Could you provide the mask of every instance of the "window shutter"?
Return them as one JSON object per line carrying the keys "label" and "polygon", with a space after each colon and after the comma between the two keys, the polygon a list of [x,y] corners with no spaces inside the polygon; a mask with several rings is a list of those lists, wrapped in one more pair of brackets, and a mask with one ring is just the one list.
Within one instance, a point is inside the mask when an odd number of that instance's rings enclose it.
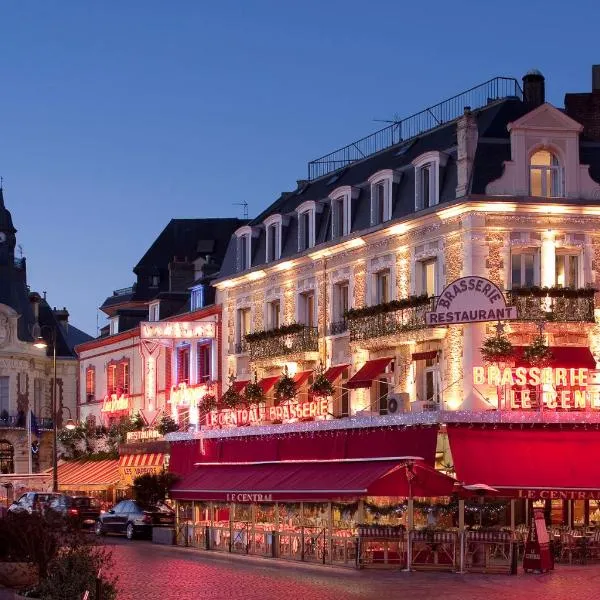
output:
{"label": "window shutter", "polygon": [[415,170],[415,211],[421,210],[423,208],[422,187],[421,179],[422,177],[422,172],[420,167]]}
{"label": "window shutter", "polygon": [[377,192],[376,187],[373,183],[371,186],[371,206],[370,221],[371,227],[377,223]]}
{"label": "window shutter", "polygon": [[304,213],[298,214],[298,251],[304,251],[304,242],[306,235],[305,226],[306,228],[306,221]]}
{"label": "window shutter", "polygon": [[183,348],[178,348],[177,353],[177,383],[179,383],[183,381],[183,365],[184,363]]}
{"label": "window shutter", "polygon": [[165,353],[165,389],[168,390],[171,388],[172,380],[172,354],[170,350],[166,348]]}
{"label": "window shutter", "polygon": [[107,393],[110,394],[114,392],[115,386],[115,366],[110,364],[107,368]]}

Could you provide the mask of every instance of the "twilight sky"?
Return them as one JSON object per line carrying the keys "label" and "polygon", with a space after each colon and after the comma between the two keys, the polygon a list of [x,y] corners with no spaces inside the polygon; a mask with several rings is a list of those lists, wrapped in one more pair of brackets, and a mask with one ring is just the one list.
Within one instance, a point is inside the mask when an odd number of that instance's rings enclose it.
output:
{"label": "twilight sky", "polygon": [[69,307],[72,323],[95,336],[97,308],[112,290],[133,284],[133,267],[170,218],[243,216],[237,202],[247,200],[252,217],[306,175],[306,162],[385,125],[372,120],[406,116],[497,75],[520,77],[533,67],[545,73],[548,101],[561,106],[565,91],[590,91],[592,62],[600,62],[598,43],[599,1],[587,0],[570,5],[553,1],[427,2],[332,0],[250,0],[207,2],[200,0],[55,0],[2,0],[0,7],[0,173],[4,178],[4,193],[27,261],[31,289],[48,292],[49,304]]}

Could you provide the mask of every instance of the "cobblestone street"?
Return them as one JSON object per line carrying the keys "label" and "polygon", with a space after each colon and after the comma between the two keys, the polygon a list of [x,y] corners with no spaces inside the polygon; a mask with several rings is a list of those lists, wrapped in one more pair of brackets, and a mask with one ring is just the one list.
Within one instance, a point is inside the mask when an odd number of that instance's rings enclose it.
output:
{"label": "cobblestone street", "polygon": [[412,573],[373,571],[358,571],[273,561],[248,557],[233,557],[188,549],[157,546],[144,541],[129,542],[119,538],[108,538],[107,543],[113,550],[119,578],[119,600],[159,600],[178,599],[251,600],[282,599],[317,600],[409,598],[415,600],[438,598],[445,600],[471,599],[500,600],[539,597],[549,600],[563,600],[573,596],[580,600],[598,599],[600,586],[600,566],[571,567],[559,566],[552,574],[507,576],[491,575],[461,575],[438,573]]}

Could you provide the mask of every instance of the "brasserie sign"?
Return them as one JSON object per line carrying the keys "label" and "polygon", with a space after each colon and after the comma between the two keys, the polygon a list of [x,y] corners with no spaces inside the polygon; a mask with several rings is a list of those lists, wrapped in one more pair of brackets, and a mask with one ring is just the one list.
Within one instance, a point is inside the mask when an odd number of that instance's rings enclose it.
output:
{"label": "brasserie sign", "polygon": [[507,306],[504,295],[498,286],[485,278],[476,276],[471,276],[458,279],[446,286],[436,301],[434,310],[426,313],[425,317],[427,325],[441,325],[506,320],[513,320],[518,317],[517,310],[515,306]]}

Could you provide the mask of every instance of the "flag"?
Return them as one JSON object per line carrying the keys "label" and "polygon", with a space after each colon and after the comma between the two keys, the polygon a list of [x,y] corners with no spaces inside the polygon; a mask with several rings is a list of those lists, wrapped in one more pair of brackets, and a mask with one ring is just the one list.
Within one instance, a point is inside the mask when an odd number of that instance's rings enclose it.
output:
{"label": "flag", "polygon": [[38,425],[36,416],[34,415],[33,411],[30,411],[30,431],[38,437],[40,436],[40,430]]}

